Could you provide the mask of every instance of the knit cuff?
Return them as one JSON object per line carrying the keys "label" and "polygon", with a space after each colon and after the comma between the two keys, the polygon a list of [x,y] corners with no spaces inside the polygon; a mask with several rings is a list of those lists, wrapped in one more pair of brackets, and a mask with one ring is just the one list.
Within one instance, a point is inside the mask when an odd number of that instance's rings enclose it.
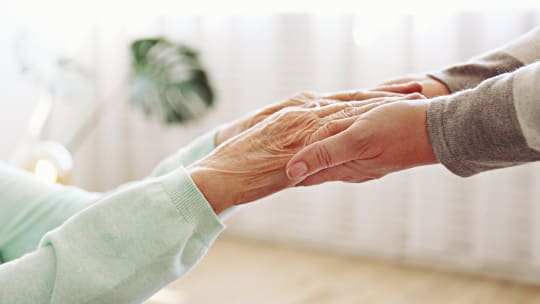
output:
{"label": "knit cuff", "polygon": [[181,167],[164,177],[162,181],[163,187],[180,214],[186,222],[192,225],[197,236],[207,245],[211,244],[224,229],[224,225],[217,216],[204,196],[193,181],[190,175],[185,168]]}
{"label": "knit cuff", "polygon": [[454,65],[445,69],[428,74],[428,76],[444,83],[449,88],[452,93],[476,87],[485,80],[505,73],[511,72],[523,66],[523,63],[514,57],[502,51],[497,51],[492,53],[480,56],[472,59],[464,63]]}
{"label": "knit cuff", "polygon": [[471,169],[454,157],[450,149],[450,145],[447,142],[447,137],[445,133],[444,121],[445,121],[445,98],[438,98],[430,102],[427,113],[427,126],[431,144],[435,155],[438,161],[454,174],[464,177],[470,176],[476,173]]}
{"label": "knit cuff", "polygon": [[465,177],[488,170],[512,166],[534,161],[540,160],[540,152],[530,148],[525,139],[515,109],[513,95],[513,73],[508,73],[487,80],[474,89],[470,89],[451,95],[439,97],[432,100],[427,112],[427,119],[428,131],[434,152],[439,161],[455,174]]}

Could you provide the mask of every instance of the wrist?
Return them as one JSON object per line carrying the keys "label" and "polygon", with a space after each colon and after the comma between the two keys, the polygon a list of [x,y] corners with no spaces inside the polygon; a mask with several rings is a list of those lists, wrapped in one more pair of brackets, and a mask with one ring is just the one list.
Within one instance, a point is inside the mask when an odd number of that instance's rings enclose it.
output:
{"label": "wrist", "polygon": [[417,155],[416,164],[417,166],[434,164],[439,162],[436,157],[430,140],[428,127],[427,122],[427,113],[429,106],[429,100],[420,100],[418,101],[413,101],[414,108],[418,123],[416,128],[417,136],[416,135],[417,141],[414,145],[417,147],[416,154]]}
{"label": "wrist", "polygon": [[189,166],[187,169],[198,189],[204,196],[216,214],[218,214],[234,205],[231,193],[234,193],[232,185],[229,184],[227,179],[220,177],[216,171],[208,168],[195,166]]}
{"label": "wrist", "polygon": [[428,75],[426,75],[424,79],[420,82],[422,86],[422,94],[428,98],[432,98],[440,96],[448,95],[451,93],[449,89],[445,83],[439,80]]}

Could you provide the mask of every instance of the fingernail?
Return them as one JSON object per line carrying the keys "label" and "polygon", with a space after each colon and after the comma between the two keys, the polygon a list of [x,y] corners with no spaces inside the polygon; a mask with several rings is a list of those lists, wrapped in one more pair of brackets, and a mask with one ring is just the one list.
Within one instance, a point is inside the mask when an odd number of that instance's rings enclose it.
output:
{"label": "fingernail", "polygon": [[288,175],[292,178],[297,178],[302,176],[306,173],[308,169],[306,163],[302,161],[301,161],[294,164],[290,167],[288,171]]}

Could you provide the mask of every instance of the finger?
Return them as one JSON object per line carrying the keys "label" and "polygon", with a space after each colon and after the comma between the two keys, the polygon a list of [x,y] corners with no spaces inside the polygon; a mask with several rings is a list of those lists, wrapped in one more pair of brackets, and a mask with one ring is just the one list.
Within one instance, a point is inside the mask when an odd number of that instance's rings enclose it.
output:
{"label": "finger", "polygon": [[359,118],[355,116],[350,116],[352,117],[348,117],[341,119],[337,119],[329,121],[311,135],[305,144],[309,145],[342,132],[351,126]]}
{"label": "finger", "polygon": [[402,76],[395,78],[396,77],[392,78],[386,80],[380,84],[381,86],[386,85],[394,85],[399,84],[416,81],[421,81],[421,78],[417,76],[413,75],[409,75],[407,76]]}
{"label": "finger", "polygon": [[363,100],[382,97],[396,97],[402,95],[397,93],[379,91],[369,90],[357,90],[355,91],[348,91],[332,93],[324,94],[320,98],[337,100],[342,101],[346,101]]}
{"label": "finger", "polygon": [[327,99],[317,99],[310,102],[307,102],[302,105],[301,106],[301,107],[306,108],[318,108],[329,105],[334,104],[340,102],[340,101],[333,100]]}
{"label": "finger", "polygon": [[345,168],[341,165],[335,167],[324,169],[314,174],[309,176],[297,185],[304,186],[309,186],[318,185],[326,182],[339,180],[340,173]]}
{"label": "finger", "polygon": [[324,169],[308,177],[298,184],[296,186],[309,186],[318,185],[326,182],[339,181],[359,183],[372,180],[375,178],[366,176],[364,177],[357,177],[351,178],[348,174],[347,176],[348,168],[344,165],[340,165],[330,168]]}
{"label": "finger", "polygon": [[421,99],[426,99],[426,98],[423,94],[416,92],[412,93],[410,93],[406,95],[401,95],[400,97],[392,98],[387,98],[388,100],[387,104],[388,103],[396,101],[410,100]]}
{"label": "finger", "polygon": [[381,91],[388,92],[403,94],[408,94],[417,92],[419,93],[421,92],[423,87],[420,83],[420,82],[414,81],[409,82],[396,84],[389,84],[380,86],[373,89],[373,91],[377,91],[377,92]]}
{"label": "finger", "polygon": [[356,106],[352,105],[341,110],[333,113],[323,118],[328,121],[344,119],[346,118],[359,116],[365,113],[374,108],[386,103],[390,102],[390,100],[382,100],[378,101],[374,101],[363,105]]}
{"label": "finger", "polygon": [[355,159],[355,149],[351,146],[354,142],[351,137],[353,133],[345,131],[335,135],[314,143],[304,148],[290,159],[286,167],[286,171],[287,175],[291,180],[307,176],[324,169],[338,165],[347,161]]}
{"label": "finger", "polygon": [[427,99],[427,97],[421,93],[416,92],[414,93],[413,93],[406,95],[402,97],[403,100],[420,99]]}
{"label": "finger", "polygon": [[374,98],[367,100],[356,101],[344,102],[332,103],[328,105],[319,108],[314,111],[321,117],[325,117],[338,112],[345,110],[349,108],[357,107],[361,107],[369,104],[382,102],[386,99],[396,99],[400,97],[382,97],[380,98]]}
{"label": "finger", "polygon": [[[378,106],[382,104],[389,103],[402,100],[407,100],[425,98],[424,96],[419,93],[414,93],[406,95],[399,95],[395,97],[382,97],[365,100],[345,102],[340,102],[327,105],[320,108],[315,111],[321,117],[326,117],[330,115],[338,113],[341,111],[350,111],[353,113],[355,112],[361,114],[374,107]],[[360,108],[368,105],[367,110]],[[353,111],[352,109],[354,108],[359,108]]]}

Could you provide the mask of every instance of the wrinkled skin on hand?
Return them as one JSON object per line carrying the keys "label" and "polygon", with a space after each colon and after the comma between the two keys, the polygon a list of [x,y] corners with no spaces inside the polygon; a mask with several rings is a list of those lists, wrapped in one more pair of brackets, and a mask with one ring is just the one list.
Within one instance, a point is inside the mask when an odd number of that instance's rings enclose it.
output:
{"label": "wrinkled skin on hand", "polygon": [[346,101],[360,101],[374,98],[389,97],[398,97],[407,94],[421,91],[422,87],[419,83],[411,82],[402,84],[381,86],[373,90],[359,90],[322,94],[308,91],[295,94],[294,96],[284,101],[273,104],[249,114],[242,118],[225,125],[219,130],[216,136],[215,145],[218,146],[226,140],[235,136],[254,126],[268,117],[287,107],[298,107],[311,108],[323,105],[327,105],[332,103]]}
{"label": "wrinkled skin on hand", "polygon": [[317,94],[313,92],[301,92],[296,94],[292,97],[284,101],[270,105],[260,110],[255,111],[254,113],[250,113],[244,117],[224,126],[219,132],[216,139],[216,146],[248,129],[267,118],[273,114],[285,108],[298,106],[299,107],[310,107],[315,106],[315,101]]}
{"label": "wrinkled skin on hand", "polygon": [[[286,177],[283,168],[289,158],[302,148],[311,134],[323,125],[323,120],[312,111],[297,109],[289,109],[278,114],[277,117],[254,127],[254,129],[238,136],[235,140],[226,142],[215,151],[215,157],[209,159],[205,165],[216,169],[224,175],[241,179],[244,190],[240,191],[234,201],[239,202],[245,202],[257,199],[269,192],[275,192],[292,184]],[[238,146],[237,141],[242,141],[246,143]]]}
{"label": "wrinkled skin on hand", "polygon": [[[344,119],[357,116],[373,108],[400,99],[392,96],[392,98],[376,98],[365,101],[359,101],[344,103],[334,103],[322,106],[306,107],[287,107],[268,117],[251,128],[231,138],[216,148],[213,153],[189,167],[196,182],[211,204],[219,202],[221,208],[215,208],[219,210],[234,205],[252,201],[263,197],[285,188],[292,186],[301,180],[290,180],[285,174],[285,165],[293,155],[305,147],[313,133],[319,129],[328,121]],[[197,183],[198,176],[204,173],[212,178]]]}

